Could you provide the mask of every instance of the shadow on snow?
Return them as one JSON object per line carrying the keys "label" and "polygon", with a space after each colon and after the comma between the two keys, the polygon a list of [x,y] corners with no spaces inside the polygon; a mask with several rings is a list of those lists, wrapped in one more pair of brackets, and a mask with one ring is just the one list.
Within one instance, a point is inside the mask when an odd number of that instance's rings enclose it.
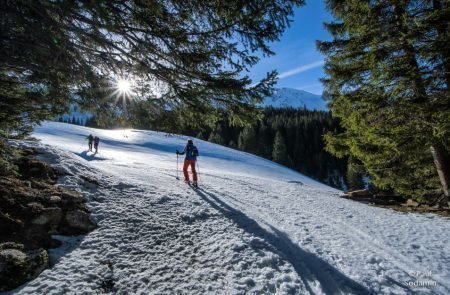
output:
{"label": "shadow on snow", "polygon": [[318,280],[325,294],[361,294],[372,294],[372,292],[364,286],[353,280],[347,277],[327,262],[317,256],[302,249],[289,238],[287,234],[269,225],[271,232],[263,228],[255,221],[240,211],[235,209],[223,201],[215,195],[202,189],[195,190],[200,197],[214,208],[233,221],[241,228],[249,233],[262,239],[278,251],[283,258],[290,262],[299,276],[302,280],[309,292],[314,293],[312,286]]}
{"label": "shadow on snow", "polygon": [[88,151],[84,151],[80,153],[75,153],[79,156],[83,158],[88,161],[98,161],[107,160],[107,158],[100,157],[95,153],[88,154]]}

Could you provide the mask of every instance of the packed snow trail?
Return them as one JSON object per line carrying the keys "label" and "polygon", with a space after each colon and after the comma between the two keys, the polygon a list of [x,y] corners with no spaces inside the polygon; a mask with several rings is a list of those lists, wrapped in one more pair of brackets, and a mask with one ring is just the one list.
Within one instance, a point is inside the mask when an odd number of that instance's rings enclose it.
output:
{"label": "packed snow trail", "polygon": [[[34,136],[42,140],[39,146],[43,153],[40,157],[68,174],[60,179],[60,184],[80,191],[88,198],[93,217],[99,224],[99,228],[85,236],[69,238],[57,237],[65,242],[62,247],[51,251],[55,264],[34,280],[11,293],[22,294],[101,293],[162,294],[376,294],[450,294],[450,228],[448,219],[432,215],[406,214],[369,206],[339,198],[339,191],[314,181],[289,169],[255,156],[198,140],[193,140],[200,152],[200,189],[194,189],[176,180],[176,149],[183,148],[187,138],[148,131],[128,130],[106,131],[58,123],[46,123],[35,131]],[[82,141],[90,133],[100,136],[99,154],[86,153],[87,143]],[[80,179],[81,174],[96,179],[101,183],[98,187]]]}

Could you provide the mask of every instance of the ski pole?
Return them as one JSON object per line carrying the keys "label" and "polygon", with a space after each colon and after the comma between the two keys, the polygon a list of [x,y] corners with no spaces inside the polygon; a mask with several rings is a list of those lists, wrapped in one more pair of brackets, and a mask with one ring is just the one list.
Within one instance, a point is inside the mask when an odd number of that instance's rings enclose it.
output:
{"label": "ski pole", "polygon": [[179,180],[178,171],[179,170],[178,157],[179,156],[177,152],[177,160],[176,175],[176,179]]}
{"label": "ski pole", "polygon": [[201,180],[200,175],[200,171],[199,167],[198,160],[196,160],[198,173],[198,177],[199,183]]}

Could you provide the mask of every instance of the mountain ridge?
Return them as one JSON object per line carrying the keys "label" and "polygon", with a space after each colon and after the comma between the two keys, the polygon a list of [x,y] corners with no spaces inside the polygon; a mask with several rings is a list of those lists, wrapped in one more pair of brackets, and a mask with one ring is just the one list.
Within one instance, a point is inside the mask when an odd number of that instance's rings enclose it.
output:
{"label": "mountain ridge", "polygon": [[287,107],[300,108],[305,108],[311,110],[326,111],[330,110],[327,107],[327,103],[320,94],[318,95],[302,90],[284,87],[280,88],[277,88],[272,96],[267,98],[262,104],[263,107],[269,107],[269,106],[277,108]]}

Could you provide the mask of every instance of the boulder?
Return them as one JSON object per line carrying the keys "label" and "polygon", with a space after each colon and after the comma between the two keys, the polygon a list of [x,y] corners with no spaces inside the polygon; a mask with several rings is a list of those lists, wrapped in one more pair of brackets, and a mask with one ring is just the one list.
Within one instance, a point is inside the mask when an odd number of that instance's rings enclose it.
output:
{"label": "boulder", "polygon": [[25,245],[27,249],[37,249],[42,247],[45,248],[51,248],[56,246],[48,230],[48,225],[37,225],[31,224],[26,227],[15,235],[16,239]]}
{"label": "boulder", "polygon": [[48,255],[45,249],[54,248],[60,246],[61,242],[51,238],[52,234],[74,235],[85,234],[96,228],[96,224],[89,218],[89,213],[84,198],[77,192],[68,190],[62,187],[55,185],[58,174],[56,170],[38,160],[21,157],[17,162],[20,176],[0,176],[0,292],[13,289],[38,275],[44,268],[48,267]]}
{"label": "boulder", "polygon": [[0,250],[9,249],[11,249],[24,250],[25,248],[23,244],[21,244],[13,242],[3,242],[5,243],[0,243]]}
{"label": "boulder", "polygon": [[49,258],[46,250],[41,249],[25,252],[23,250],[10,248],[12,249],[0,249],[0,291],[5,291],[13,289],[19,286],[29,280],[33,279],[49,265]]}
{"label": "boulder", "polygon": [[0,210],[0,232],[13,232],[23,227],[23,223],[21,220],[15,219],[8,215],[3,213]]}
{"label": "boulder", "polygon": [[419,203],[411,199],[408,199],[406,205],[408,207],[418,207],[419,205]]}
{"label": "boulder", "polygon": [[63,215],[62,210],[59,208],[45,208],[40,212],[39,216],[38,216],[31,221],[32,224],[39,225],[56,225],[60,222]]}
{"label": "boulder", "polygon": [[98,180],[94,178],[88,176],[82,175],[79,177],[83,180],[84,180],[86,186],[86,182],[87,183],[97,186],[100,186],[100,184]]}
{"label": "boulder", "polygon": [[28,156],[35,155],[39,152],[34,148],[22,148],[20,151],[20,154],[21,152],[22,156],[26,157]]}
{"label": "boulder", "polygon": [[96,224],[92,221],[87,213],[83,211],[79,210],[74,210],[66,213],[65,219],[67,223],[68,226],[75,229],[80,231],[86,233],[96,228]]}
{"label": "boulder", "polygon": [[26,157],[22,157],[17,160],[16,164],[19,169],[19,174],[22,175],[23,179],[27,179],[32,178],[48,180],[56,180],[57,176],[57,171],[45,163],[38,160]]}
{"label": "boulder", "polygon": [[61,201],[64,206],[72,207],[76,207],[78,205],[82,204],[84,201],[83,197],[77,192],[76,191],[64,190],[61,195]]}
{"label": "boulder", "polygon": [[45,208],[41,203],[37,202],[31,202],[26,205],[29,209],[30,209],[32,213],[37,214],[38,214],[44,210]]}
{"label": "boulder", "polygon": [[53,204],[57,204],[61,202],[61,197],[57,196],[51,196],[49,197],[48,197],[47,201],[49,202],[47,203]]}
{"label": "boulder", "polygon": [[347,193],[348,197],[353,198],[363,198],[372,197],[373,194],[368,190],[366,189],[362,190],[359,190],[351,191]]}

